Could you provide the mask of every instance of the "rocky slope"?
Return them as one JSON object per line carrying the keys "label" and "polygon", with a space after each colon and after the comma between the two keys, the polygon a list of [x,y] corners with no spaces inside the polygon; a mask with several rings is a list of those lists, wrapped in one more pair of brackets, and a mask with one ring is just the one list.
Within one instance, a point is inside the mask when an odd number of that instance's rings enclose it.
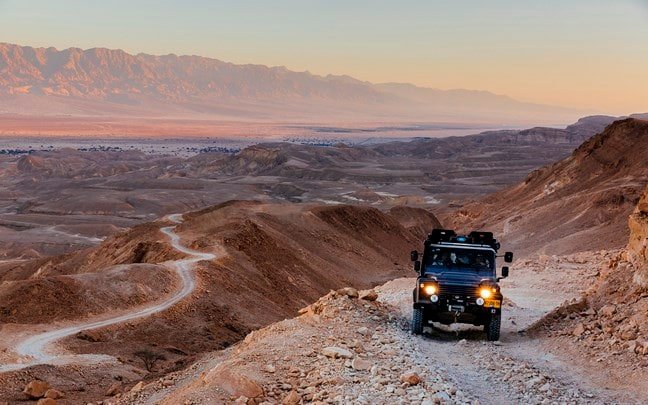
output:
{"label": "rocky slope", "polygon": [[[154,373],[167,373],[187,365],[197,354],[230,346],[251,331],[293,315],[296,311],[329,291],[347,285],[366,288],[409,273],[408,251],[423,238],[424,230],[440,226],[433,214],[422,209],[405,208],[386,213],[369,207],[297,205],[234,201],[185,215],[185,222],[176,228],[186,245],[201,251],[219,253],[219,260],[203,261],[196,269],[196,290],[191,296],[164,312],[122,325],[92,331],[91,337],[75,336],[61,342],[66,349],[76,353],[106,353],[118,357],[126,371],[143,367],[138,353],[149,350],[165,358],[155,365]],[[177,281],[166,273],[162,263],[177,257],[159,231],[164,221],[138,226],[127,232],[110,237],[98,247],[58,257],[5,264],[0,272],[4,282],[0,289],[4,309],[0,314],[5,328],[20,334],[32,327],[29,323],[49,323],[103,315],[151,302],[172,291]],[[110,387],[104,378],[86,395],[95,398]],[[79,384],[59,386],[66,390],[77,389]],[[66,370],[57,368],[55,375],[57,380]],[[16,397],[11,388],[0,393]],[[409,220],[410,215],[417,218],[416,225]],[[39,365],[35,370],[47,370]]]}
{"label": "rocky slope", "polygon": [[648,121],[628,119],[614,122],[602,132],[584,143],[569,157],[561,161],[534,171],[522,182],[477,202],[467,204],[445,221],[459,228],[489,228],[502,235],[501,239],[522,254],[538,253],[561,254],[579,251],[620,248],[627,242],[627,217],[635,207],[648,180]]}
{"label": "rocky slope", "polygon": [[546,336],[551,338],[551,346],[558,351],[576,353],[579,357],[592,366],[603,364],[612,376],[619,379],[628,379],[638,375],[645,375],[648,363],[648,285],[645,278],[648,271],[645,249],[648,240],[647,201],[648,189],[647,187],[635,211],[629,219],[631,231],[630,241],[626,249],[612,256],[600,265],[600,274],[596,281],[580,299],[561,306],[534,325],[530,330],[535,336]]}

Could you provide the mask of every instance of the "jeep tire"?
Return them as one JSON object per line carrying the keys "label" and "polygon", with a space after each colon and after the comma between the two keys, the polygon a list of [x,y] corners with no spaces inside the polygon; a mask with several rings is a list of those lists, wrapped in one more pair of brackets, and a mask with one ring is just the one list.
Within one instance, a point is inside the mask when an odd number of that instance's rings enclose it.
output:
{"label": "jeep tire", "polygon": [[501,314],[494,314],[489,317],[488,322],[484,326],[484,330],[486,333],[488,341],[495,341],[499,340],[500,336],[501,318]]}
{"label": "jeep tire", "polygon": [[413,334],[418,335],[422,334],[423,332],[423,310],[419,308],[414,308],[413,313],[411,325],[411,330]]}

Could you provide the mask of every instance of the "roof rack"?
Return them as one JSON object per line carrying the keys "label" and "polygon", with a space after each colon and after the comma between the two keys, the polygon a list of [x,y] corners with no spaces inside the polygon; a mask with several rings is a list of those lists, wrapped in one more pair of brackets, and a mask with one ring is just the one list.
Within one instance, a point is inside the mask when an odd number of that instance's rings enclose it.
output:
{"label": "roof rack", "polygon": [[500,248],[500,244],[493,236],[493,232],[477,231],[473,231],[466,236],[458,236],[454,230],[438,229],[433,229],[426,239],[425,244],[427,246],[431,244],[445,243],[462,244],[470,244],[475,245],[488,246],[492,248],[497,252]]}

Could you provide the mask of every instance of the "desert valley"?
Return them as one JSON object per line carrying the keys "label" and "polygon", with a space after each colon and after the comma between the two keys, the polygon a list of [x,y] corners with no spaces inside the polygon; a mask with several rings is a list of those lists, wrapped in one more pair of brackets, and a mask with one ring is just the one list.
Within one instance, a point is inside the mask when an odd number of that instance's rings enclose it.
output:
{"label": "desert valley", "polygon": [[[186,157],[128,151],[84,151],[64,149],[3,156],[2,163],[1,263],[2,396],[12,402],[25,400],[24,387],[41,380],[63,395],[59,403],[99,402],[106,403],[303,402],[491,402],[482,396],[511,398],[511,402],[642,402],[648,393],[640,382],[648,378],[648,345],[646,332],[646,189],[648,178],[648,122],[637,118],[587,117],[563,130],[539,128],[490,132],[464,137],[422,139],[366,145],[319,146],[288,143],[260,143],[235,152],[208,152]],[[436,328],[423,338],[408,335],[412,270],[407,255],[431,229],[442,226],[463,230],[492,229],[518,257],[502,288],[508,298],[501,344],[484,344],[480,331],[468,328]],[[332,346],[343,353],[329,354]]]}
{"label": "desert valley", "polygon": [[[338,15],[325,30],[316,24],[327,15],[322,9],[310,27],[301,27],[302,16],[285,22],[275,9],[184,7],[168,2],[152,11],[133,4],[119,19],[93,12],[88,21],[120,21],[110,35],[151,53],[99,47],[39,47],[0,42],[0,404],[169,404],[420,404],[646,404],[648,398],[648,114],[631,70],[598,76],[587,46],[575,51],[556,37],[560,24],[546,28],[539,6],[484,30],[482,15],[464,20],[470,11],[456,5],[458,25],[447,26],[439,13],[398,19],[386,14],[377,31],[365,10],[347,26],[339,22],[354,13]],[[296,66],[361,70],[374,81],[263,64],[233,63],[208,57],[154,51],[155,49],[225,49],[243,61],[280,54]],[[461,251],[493,259],[465,270],[456,260]],[[262,38],[279,32],[291,43],[282,54]],[[24,6],[0,2],[0,27],[12,23],[8,13]],[[375,38],[387,29],[390,60],[384,59]],[[33,21],[71,18],[50,7]],[[453,250],[442,263],[431,264],[431,249]],[[493,21],[519,7],[492,5]],[[195,34],[209,8],[208,36]],[[498,92],[455,88],[465,80],[473,88],[497,88]],[[486,314],[458,324],[470,310]],[[453,319],[448,326],[432,311],[437,309]],[[221,12],[239,23],[214,22]],[[379,79],[405,77],[418,85]],[[98,6],[87,4],[77,10],[80,16]],[[268,29],[270,15],[284,23]],[[397,41],[401,31],[411,33],[408,42]],[[82,24],[90,42],[98,34]],[[500,94],[501,89],[514,90],[516,98]],[[172,9],[166,25],[156,21]],[[334,48],[345,52],[321,60]],[[483,35],[486,53],[475,47]],[[344,41],[326,45],[345,31]],[[601,21],[586,12],[582,21]],[[439,80],[442,89],[424,85]]]}

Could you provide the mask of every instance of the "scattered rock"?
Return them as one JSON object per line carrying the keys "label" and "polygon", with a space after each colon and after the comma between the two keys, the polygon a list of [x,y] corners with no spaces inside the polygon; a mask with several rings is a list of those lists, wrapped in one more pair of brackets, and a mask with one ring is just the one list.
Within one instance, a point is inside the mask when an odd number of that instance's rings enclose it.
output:
{"label": "scattered rock", "polygon": [[122,392],[122,387],[120,383],[113,383],[108,389],[105,394],[107,396],[114,396]]}
{"label": "scattered rock", "polygon": [[347,296],[350,298],[358,298],[359,294],[358,290],[352,287],[346,287],[338,290],[337,291],[338,294]]}
{"label": "scattered rock", "polygon": [[222,367],[218,367],[209,372],[206,378],[209,382],[220,387],[229,394],[234,397],[244,396],[248,398],[254,398],[261,397],[264,393],[263,389],[260,384],[245,375],[239,374]]}
{"label": "scattered rock", "polygon": [[357,357],[353,359],[351,363],[351,367],[356,370],[361,371],[369,370],[372,368],[373,364],[372,362],[358,357]]}
{"label": "scattered rock", "polygon": [[585,327],[583,323],[579,323],[574,329],[572,333],[575,336],[579,337],[583,335],[585,331]]}
{"label": "scattered rock", "polygon": [[371,290],[367,290],[363,291],[360,295],[360,299],[370,301],[376,301],[378,297],[378,295],[376,291],[372,289]]}
{"label": "scattered rock", "polygon": [[44,381],[40,380],[33,380],[26,385],[23,391],[28,397],[32,399],[36,399],[44,397],[46,392],[51,388],[48,383]]}
{"label": "scattered rock", "polygon": [[64,397],[63,393],[55,389],[54,389],[51,388],[46,391],[44,396],[45,398],[58,399],[64,398]]}
{"label": "scattered rock", "polygon": [[141,392],[144,386],[144,382],[142,381],[141,381],[137,383],[137,384],[132,387],[130,391],[134,393]]}
{"label": "scattered rock", "polygon": [[412,372],[410,372],[401,375],[400,380],[401,382],[409,384],[411,386],[418,385],[422,380],[420,376],[416,373]]}
{"label": "scattered rock", "polygon": [[91,342],[99,342],[103,339],[99,332],[91,330],[84,330],[79,332],[74,336],[78,339],[83,340],[85,340]]}
{"label": "scattered rock", "polygon": [[601,316],[605,317],[609,317],[613,316],[616,312],[616,306],[611,304],[608,304],[599,309],[598,314]]}
{"label": "scattered rock", "polygon": [[353,357],[353,353],[349,350],[338,347],[333,346],[329,346],[322,349],[322,354],[326,356],[326,357],[335,358],[344,358],[349,359]]}
{"label": "scattered rock", "polygon": [[302,399],[301,395],[300,395],[297,391],[293,390],[280,402],[284,405],[296,405],[300,403]]}

